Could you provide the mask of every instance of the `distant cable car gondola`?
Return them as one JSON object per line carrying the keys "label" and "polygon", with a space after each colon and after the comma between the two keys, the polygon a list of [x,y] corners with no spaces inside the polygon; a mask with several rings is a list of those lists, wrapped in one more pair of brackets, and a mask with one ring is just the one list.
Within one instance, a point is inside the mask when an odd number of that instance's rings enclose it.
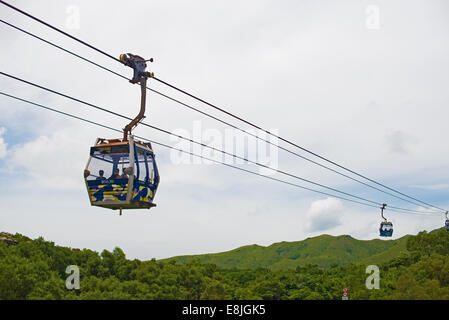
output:
{"label": "distant cable car gondola", "polygon": [[144,118],[146,99],[146,85],[148,77],[153,77],[153,73],[145,72],[146,62],[143,58],[128,53],[120,56],[120,61],[134,69],[134,75],[131,83],[140,82],[141,90],[141,108],[139,113],[124,129],[123,139],[108,139],[98,138],[90,151],[90,156],[84,172],[85,181],[91,205],[112,209],[119,209],[121,214],[123,209],[133,209],[150,208],[156,206],[153,202],[160,178],[151,143],[137,142],[131,134],[132,129]]}
{"label": "distant cable car gondola", "polygon": [[387,221],[387,219],[383,216],[383,212],[387,204],[384,203],[381,208],[381,217],[386,221],[382,221],[380,225],[379,232],[380,230],[380,236],[385,237],[391,237],[393,233],[393,225],[392,223]]}
{"label": "distant cable car gondola", "polygon": [[446,230],[449,231],[449,220],[448,215],[447,217],[449,211],[446,211],[445,216],[446,216],[445,227]]}

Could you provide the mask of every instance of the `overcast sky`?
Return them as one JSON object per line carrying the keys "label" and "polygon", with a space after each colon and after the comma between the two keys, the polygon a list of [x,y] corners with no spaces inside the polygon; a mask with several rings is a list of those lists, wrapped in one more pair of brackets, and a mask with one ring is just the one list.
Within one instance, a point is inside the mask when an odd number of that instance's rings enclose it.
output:
{"label": "overcast sky", "polygon": [[[197,95],[332,160],[411,195],[444,208],[449,207],[449,158],[447,120],[449,116],[449,2],[445,0],[248,1],[140,1],[130,2],[58,0],[26,1],[9,0],[12,4],[115,56],[128,52],[155,59],[149,67],[159,78]],[[115,211],[90,206],[82,175],[92,145],[97,137],[114,138],[120,134],[74,120],[0,95],[0,230],[35,237],[41,236],[60,245],[98,250],[121,247],[129,258],[146,259],[222,251],[253,243],[265,245],[281,241],[296,241],[324,233],[335,235],[348,234],[358,239],[379,238],[380,210],[316,194],[245,173],[217,164],[176,164],[169,150],[154,145],[161,178],[155,201],[157,207],[150,210],[125,211],[122,217]],[[137,115],[140,97],[139,87],[0,23],[1,54],[0,70],[129,116]],[[150,92],[145,122],[170,131],[182,132],[193,137],[198,127],[204,141],[227,133],[225,126]],[[418,209],[414,206],[357,184],[282,151],[271,152],[279,169],[389,205]],[[0,75],[0,91],[11,94],[120,129],[127,125],[123,120]],[[1,5],[1,18],[129,77],[132,70]],[[386,216],[394,225],[394,238],[444,226],[444,214],[418,215],[387,212]],[[150,86],[245,129],[249,127],[150,79]],[[134,134],[173,145],[180,145],[179,141],[140,125]],[[254,165],[245,164],[242,168],[258,171]],[[281,174],[271,176],[283,180]],[[310,157],[297,148],[299,154]]]}

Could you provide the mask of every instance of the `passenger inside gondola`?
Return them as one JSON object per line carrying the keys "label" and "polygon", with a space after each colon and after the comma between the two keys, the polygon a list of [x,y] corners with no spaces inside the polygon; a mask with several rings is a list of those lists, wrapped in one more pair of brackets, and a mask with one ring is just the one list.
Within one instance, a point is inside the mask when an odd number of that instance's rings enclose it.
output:
{"label": "passenger inside gondola", "polygon": [[125,172],[125,168],[122,169],[122,174],[120,178],[123,179],[128,179],[129,178],[127,174]]}
{"label": "passenger inside gondola", "polygon": [[105,179],[104,175],[104,171],[103,170],[99,170],[99,177],[96,178],[96,180],[101,180]]}
{"label": "passenger inside gondola", "polygon": [[109,179],[120,179],[121,177],[119,173],[119,169],[118,168],[114,170],[114,172]]}

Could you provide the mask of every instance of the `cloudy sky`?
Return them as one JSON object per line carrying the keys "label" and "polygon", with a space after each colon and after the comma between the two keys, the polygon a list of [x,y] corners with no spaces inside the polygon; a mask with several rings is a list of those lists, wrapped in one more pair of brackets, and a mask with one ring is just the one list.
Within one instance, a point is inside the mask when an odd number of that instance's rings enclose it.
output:
{"label": "cloudy sky", "polygon": [[[444,208],[449,207],[449,158],[447,120],[449,116],[449,3],[445,0],[420,1],[416,0],[272,1],[137,1],[127,7],[110,1],[43,0],[38,2],[9,0],[12,4],[116,56],[128,52],[155,59],[149,67],[160,78],[197,95],[330,159],[413,196]],[[216,164],[176,162],[177,155],[162,147],[155,147],[161,178],[156,200],[157,207],[150,210],[127,211],[120,217],[117,212],[90,206],[82,175],[91,146],[97,137],[120,137],[116,133],[0,96],[0,231],[17,232],[34,238],[41,236],[60,245],[98,250],[121,247],[129,258],[150,259],[177,255],[225,251],[246,244],[268,245],[274,242],[299,240],[324,233],[336,235],[347,234],[359,239],[378,239],[379,210],[316,194]],[[113,75],[0,23],[1,54],[0,70],[129,116],[138,114],[140,89]],[[146,123],[194,137],[199,134],[205,143],[224,143],[230,128],[149,92]],[[282,170],[380,202],[413,209],[419,208],[357,184],[282,151],[268,150],[269,160]],[[39,103],[120,129],[127,125],[123,120],[0,75],[0,91]],[[32,32],[126,76],[131,77],[130,69],[25,17],[4,6],[0,6],[0,18]],[[442,227],[445,215],[412,215],[385,211],[395,228],[393,238]],[[250,128],[152,80],[151,87],[245,129]],[[173,145],[184,146],[177,140],[141,125],[134,134]],[[272,177],[311,186],[276,174]],[[238,165],[243,168],[258,171],[253,164]],[[299,154],[310,157],[297,148]]]}

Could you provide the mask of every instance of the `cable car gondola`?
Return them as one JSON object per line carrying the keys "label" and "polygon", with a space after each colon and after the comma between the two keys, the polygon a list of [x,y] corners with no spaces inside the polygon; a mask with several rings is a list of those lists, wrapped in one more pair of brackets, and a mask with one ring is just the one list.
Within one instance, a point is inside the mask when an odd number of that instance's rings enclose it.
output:
{"label": "cable car gondola", "polygon": [[135,209],[150,208],[156,206],[153,202],[160,179],[154,153],[151,144],[135,140],[130,131],[144,118],[146,94],[146,84],[148,77],[153,77],[153,73],[145,72],[146,62],[143,58],[128,53],[120,56],[120,60],[126,65],[134,68],[134,75],[130,82],[135,83],[140,82],[141,88],[141,108],[139,113],[124,129],[123,139],[111,139],[97,138],[95,145],[91,147],[89,160],[84,171],[84,177],[90,201],[92,206],[98,206],[115,210],[119,209],[121,214],[123,209]]}
{"label": "cable car gondola", "polygon": [[386,221],[382,221],[380,225],[379,232],[380,230],[380,236],[385,237],[391,237],[393,233],[393,224],[386,219],[383,215],[383,212],[387,204],[384,203],[381,208],[381,217]]}

